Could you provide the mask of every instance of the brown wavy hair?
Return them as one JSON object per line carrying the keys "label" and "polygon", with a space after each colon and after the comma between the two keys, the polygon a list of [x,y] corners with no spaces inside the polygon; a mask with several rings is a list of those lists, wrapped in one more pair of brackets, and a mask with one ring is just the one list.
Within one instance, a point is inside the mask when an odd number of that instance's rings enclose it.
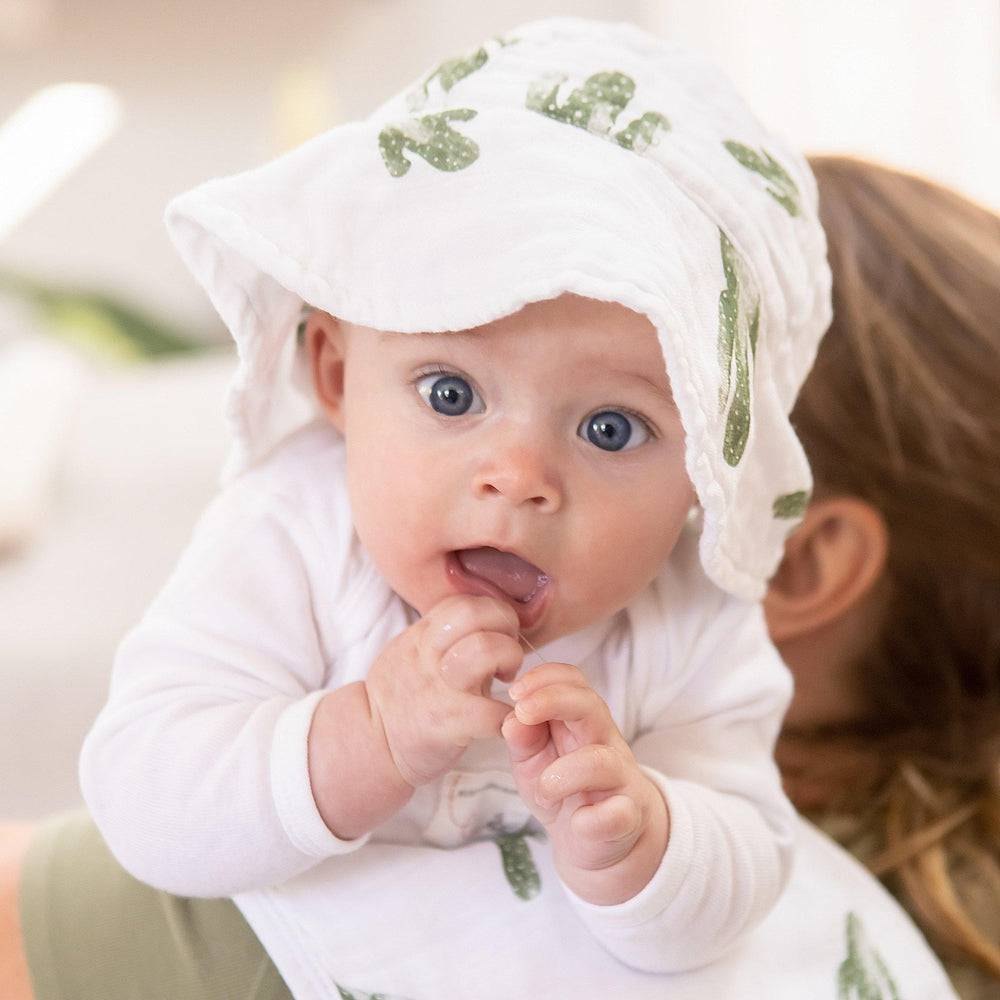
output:
{"label": "brown wavy hair", "polygon": [[931,181],[849,157],[812,157],[834,278],[834,318],[791,416],[814,468],[817,496],[850,495],[864,499],[880,512],[888,528],[885,614],[855,670],[870,712],[851,730],[822,736],[839,742],[858,766],[839,808],[856,816],[874,849],[869,865],[901,899],[943,955],[966,960],[1000,982],[1000,580],[1000,217]]}

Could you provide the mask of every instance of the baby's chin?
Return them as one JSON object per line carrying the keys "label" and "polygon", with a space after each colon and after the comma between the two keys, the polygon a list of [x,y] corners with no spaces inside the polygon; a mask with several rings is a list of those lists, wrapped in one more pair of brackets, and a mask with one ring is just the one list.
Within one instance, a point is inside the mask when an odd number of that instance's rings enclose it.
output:
{"label": "baby's chin", "polygon": [[551,631],[543,628],[530,632],[530,636],[520,631],[518,637],[523,652],[527,653],[534,651],[559,638],[568,633],[564,630],[557,630]]}
{"label": "baby's chin", "polygon": [[560,639],[583,630],[599,621],[610,617],[613,612],[597,614],[577,620],[567,620],[559,614],[559,609],[553,607],[551,617],[541,620],[535,628],[522,631],[519,637],[523,651],[532,652]]}

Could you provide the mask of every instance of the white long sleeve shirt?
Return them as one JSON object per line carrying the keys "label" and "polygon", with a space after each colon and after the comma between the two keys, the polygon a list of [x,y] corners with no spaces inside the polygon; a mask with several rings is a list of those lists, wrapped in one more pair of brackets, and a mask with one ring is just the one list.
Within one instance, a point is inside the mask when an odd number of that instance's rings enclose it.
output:
{"label": "white long sleeve shirt", "polygon": [[[325,423],[315,421],[220,493],[203,515],[179,564],[139,624],[124,638],[114,664],[109,699],[85,741],[79,770],[85,799],[106,841],[123,866],[141,880],[178,895],[233,897],[298,997],[320,997],[336,983],[358,982],[365,968],[408,970],[437,996],[508,996],[506,980],[497,978],[460,942],[432,967],[393,943],[407,917],[460,903],[461,927],[530,930],[524,948],[545,948],[544,928],[554,906],[574,920],[582,957],[588,940],[599,942],[611,967],[635,976],[697,968],[723,955],[771,910],[788,877],[795,821],[770,755],[791,690],[790,676],[768,638],[761,608],[721,592],[700,570],[696,537],[685,531],[660,575],[619,614],[540,648],[541,658],[577,664],[606,703],[637,758],[664,795],[672,819],[668,849],[651,882],[632,899],[612,906],[591,905],[560,885],[543,832],[515,791],[501,738],[473,743],[454,771],[419,789],[399,814],[356,841],[340,841],[323,823],[312,796],[307,765],[307,737],[314,707],[326,691],[363,678],[382,648],[418,617],[388,586],[355,534],[346,490],[343,439]],[[591,956],[579,959],[581,985],[565,995],[597,996]],[[558,947],[573,947],[563,926]]]}

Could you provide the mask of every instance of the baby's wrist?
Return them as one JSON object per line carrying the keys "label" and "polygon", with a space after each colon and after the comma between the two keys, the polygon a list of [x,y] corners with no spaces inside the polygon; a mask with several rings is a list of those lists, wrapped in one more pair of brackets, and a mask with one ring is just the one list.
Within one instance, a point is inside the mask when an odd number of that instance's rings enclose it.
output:
{"label": "baby's wrist", "polygon": [[308,761],[310,782],[318,811],[331,832],[340,839],[351,840],[363,835],[394,815],[408,802],[414,791],[402,778],[389,751],[381,725],[371,712],[364,681],[359,681],[330,692],[321,699],[314,714],[308,740]]}
{"label": "baby's wrist", "polygon": [[556,852],[555,864],[563,883],[575,894],[586,901],[596,905],[616,905],[630,900],[647,886],[662,863],[669,842],[670,822],[668,806],[658,788],[650,782],[651,791],[642,828],[633,846],[621,860],[605,868],[588,869],[569,863]]}

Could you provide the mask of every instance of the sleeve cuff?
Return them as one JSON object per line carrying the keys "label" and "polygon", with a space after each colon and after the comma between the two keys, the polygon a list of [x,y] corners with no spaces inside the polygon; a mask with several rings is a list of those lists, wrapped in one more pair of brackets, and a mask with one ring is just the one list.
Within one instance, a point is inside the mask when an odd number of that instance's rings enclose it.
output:
{"label": "sleeve cuff", "polygon": [[312,794],[308,766],[308,736],[312,718],[318,703],[328,691],[320,689],[289,705],[278,718],[272,740],[270,766],[272,793],[278,817],[289,840],[299,850],[310,857],[321,858],[353,852],[365,844],[371,836],[370,832],[352,840],[342,840],[331,832],[320,815]]}
{"label": "sleeve cuff", "polygon": [[593,904],[583,899],[564,886],[564,891],[586,924],[592,928],[623,928],[641,925],[661,915],[677,897],[691,868],[694,855],[694,825],[691,813],[683,795],[672,794],[672,782],[655,769],[639,765],[659,789],[667,804],[670,823],[668,844],[661,863],[646,886],[630,899],[618,904],[608,905]]}

